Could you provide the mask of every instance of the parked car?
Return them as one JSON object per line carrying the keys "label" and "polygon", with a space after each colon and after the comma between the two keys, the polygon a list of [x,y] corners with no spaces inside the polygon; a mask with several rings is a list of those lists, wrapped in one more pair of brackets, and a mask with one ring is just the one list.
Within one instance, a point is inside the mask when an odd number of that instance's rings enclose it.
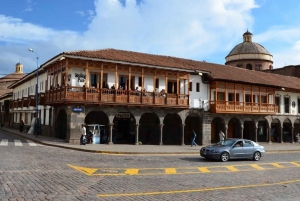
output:
{"label": "parked car", "polygon": [[200,156],[201,156],[207,159],[209,158],[214,159],[220,160],[224,162],[225,162],[231,159],[252,159],[255,161],[259,161],[262,156],[263,156],[265,152],[264,147],[253,141],[245,139],[229,138],[222,141],[221,141],[214,145],[210,145],[205,147],[200,148]]}

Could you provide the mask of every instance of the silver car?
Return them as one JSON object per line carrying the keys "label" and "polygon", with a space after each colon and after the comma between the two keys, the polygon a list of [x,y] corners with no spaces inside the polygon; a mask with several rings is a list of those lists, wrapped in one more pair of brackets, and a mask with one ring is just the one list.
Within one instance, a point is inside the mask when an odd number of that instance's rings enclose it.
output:
{"label": "silver car", "polygon": [[263,156],[265,152],[264,147],[250,140],[245,139],[230,138],[223,140],[214,145],[210,145],[205,147],[200,148],[200,156],[205,157],[207,160],[208,158],[220,160],[224,162],[228,161],[230,159],[252,159],[255,161],[259,161],[262,156]]}

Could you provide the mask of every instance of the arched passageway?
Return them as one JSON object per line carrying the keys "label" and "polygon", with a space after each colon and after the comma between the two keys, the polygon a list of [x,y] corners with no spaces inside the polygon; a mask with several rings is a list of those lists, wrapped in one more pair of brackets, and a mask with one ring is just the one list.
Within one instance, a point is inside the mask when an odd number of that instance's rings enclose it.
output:
{"label": "arched passageway", "polygon": [[217,118],[214,118],[211,124],[211,143],[215,143],[219,141],[220,140],[219,137],[219,132],[222,130],[225,134],[225,125],[224,120],[219,117],[215,117]]}
{"label": "arched passageway", "polygon": [[174,113],[170,113],[165,116],[163,124],[164,124],[163,129],[163,144],[166,145],[181,145],[182,131],[182,121],[179,115]]}
{"label": "arched passageway", "polygon": [[159,144],[160,130],[160,125],[159,127],[160,122],[158,116],[154,113],[145,113],[141,116],[140,121],[139,131],[139,135],[138,139],[143,143],[141,144]]}
{"label": "arched passageway", "polygon": [[198,114],[194,113],[188,115],[185,121],[184,134],[184,144],[188,145],[191,144],[191,133],[193,130],[195,131],[197,135],[195,140],[196,144],[201,145],[202,143],[202,123],[200,118]]}
{"label": "arched passageway", "polygon": [[260,142],[268,142],[269,140],[268,138],[269,134],[269,130],[268,121],[264,119],[258,121],[257,136],[257,141]]}
{"label": "arched passageway", "polygon": [[271,123],[271,129],[270,133],[271,141],[274,142],[281,142],[281,125],[280,121],[276,118],[277,119],[273,119]]}
{"label": "arched passageway", "polygon": [[61,109],[62,110],[59,110],[56,121],[56,129],[55,134],[56,138],[65,139],[66,139],[67,133],[67,114],[65,110]]}
{"label": "arched passageway", "polygon": [[[109,125],[108,127],[109,121],[108,116],[102,111],[90,111],[86,116],[84,121],[86,125],[95,124],[104,125],[104,127],[101,127],[100,136],[100,143],[104,143],[102,141],[103,135],[107,135],[105,136],[109,137]],[[88,131],[88,128],[87,129]]]}
{"label": "arched passageway", "polygon": [[113,122],[114,126],[113,127],[113,139],[112,141],[117,144],[133,144],[135,143],[136,123],[135,117],[130,113],[128,112],[119,112],[114,118]]}
{"label": "arched passageway", "polygon": [[243,136],[244,139],[247,139],[255,141],[256,140],[255,137],[255,124],[253,120],[254,119],[249,118],[245,118],[247,119],[244,119],[244,123]]}
{"label": "arched passageway", "polygon": [[285,142],[292,142],[292,124],[290,120],[289,119],[285,119],[283,122],[282,133],[282,141]]}
{"label": "arched passageway", "polygon": [[239,120],[235,117],[233,118],[231,118],[228,124],[227,138],[241,138],[241,125]]}

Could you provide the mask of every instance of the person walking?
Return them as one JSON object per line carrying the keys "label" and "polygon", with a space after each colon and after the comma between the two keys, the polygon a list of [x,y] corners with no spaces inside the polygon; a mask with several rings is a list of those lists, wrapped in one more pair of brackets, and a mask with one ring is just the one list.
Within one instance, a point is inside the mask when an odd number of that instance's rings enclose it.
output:
{"label": "person walking", "polygon": [[22,120],[21,120],[19,129],[22,134],[24,126],[24,121]]}
{"label": "person walking", "polygon": [[225,138],[225,134],[221,131],[223,130],[220,130],[219,135],[220,141],[223,141]]}
{"label": "person walking", "polygon": [[196,142],[195,144],[196,134],[194,130],[193,130],[191,134],[191,148],[193,145],[197,146]]}
{"label": "person walking", "polygon": [[86,128],[83,123],[81,126],[81,132],[80,145],[85,145],[86,143]]}

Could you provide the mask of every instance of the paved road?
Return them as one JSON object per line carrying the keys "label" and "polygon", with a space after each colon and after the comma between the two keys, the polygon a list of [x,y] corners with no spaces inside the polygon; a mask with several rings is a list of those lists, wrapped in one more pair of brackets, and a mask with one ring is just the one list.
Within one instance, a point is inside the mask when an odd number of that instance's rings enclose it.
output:
{"label": "paved road", "polygon": [[[300,181],[300,152],[268,153],[258,162],[246,160],[238,161],[230,161],[225,163],[205,160],[195,155],[163,155],[159,156],[145,155],[118,155],[90,153],[47,146],[30,146],[28,141],[0,130],[0,140],[2,145],[3,138],[8,140],[7,146],[0,146],[1,159],[0,168],[0,201],[13,200],[122,200],[219,200],[225,201],[244,200],[298,200]],[[16,142],[20,142],[24,146],[16,146]]]}

